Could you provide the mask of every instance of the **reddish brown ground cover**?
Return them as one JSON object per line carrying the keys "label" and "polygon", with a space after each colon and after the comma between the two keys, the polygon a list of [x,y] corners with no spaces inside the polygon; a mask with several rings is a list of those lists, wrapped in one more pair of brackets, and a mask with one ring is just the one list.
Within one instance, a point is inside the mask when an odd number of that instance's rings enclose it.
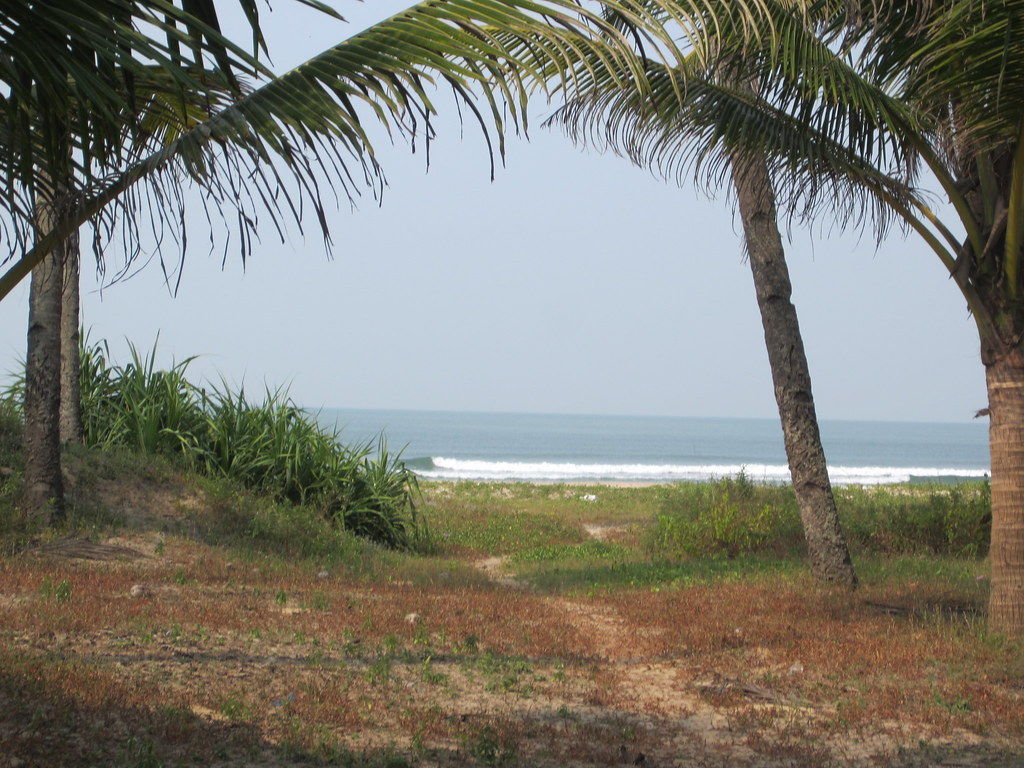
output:
{"label": "reddish brown ground cover", "polygon": [[1020,651],[985,636],[975,611],[921,585],[848,594],[788,576],[667,590],[617,590],[591,596],[538,594],[509,579],[502,562],[490,562],[487,574],[448,570],[421,563],[407,572],[369,579],[261,558],[242,560],[185,536],[159,534],[160,499],[147,497],[144,529],[101,542],[58,541],[0,561],[0,766],[157,765],[603,766],[1019,765],[1024,763],[1024,666]]}

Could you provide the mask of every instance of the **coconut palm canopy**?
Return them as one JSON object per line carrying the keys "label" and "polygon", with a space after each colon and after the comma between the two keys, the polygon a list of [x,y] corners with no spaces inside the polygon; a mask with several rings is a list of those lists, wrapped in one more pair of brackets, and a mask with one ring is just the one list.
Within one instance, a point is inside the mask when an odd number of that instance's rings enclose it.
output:
{"label": "coconut palm canopy", "polygon": [[[595,87],[574,94],[554,119],[580,140],[600,142],[668,176],[691,177],[713,189],[721,185],[735,157],[767,158],[776,191],[790,216],[872,228],[879,240],[895,225],[922,237],[961,290],[977,323],[988,380],[993,503],[991,627],[1024,637],[1024,453],[1024,300],[1024,276],[1021,269],[1024,215],[1024,2],[973,0],[861,0],[749,0],[743,3],[651,0],[666,28],[651,25],[645,31],[664,41],[674,28],[687,43],[685,59],[676,67],[648,61],[645,93],[602,86],[601,75],[588,78]],[[937,186],[948,207],[938,210],[928,189]]]}
{"label": "coconut palm canopy", "polygon": [[[980,213],[972,210],[971,193],[994,196],[994,167],[1008,162],[1024,121],[1024,36],[1013,32],[1024,25],[1024,2],[909,2],[829,2],[686,3],[703,13],[684,13],[681,3],[664,4],[661,19],[669,25],[682,19],[690,46],[683,66],[671,70],[649,61],[647,80],[653,100],[636,91],[600,87],[578,95],[554,119],[579,139],[600,142],[668,175],[717,187],[727,171],[731,151],[751,150],[768,154],[777,191],[791,213],[810,218],[823,214],[838,217],[840,224],[870,224],[881,238],[894,223],[921,233],[966,292],[977,314],[971,280],[966,280],[960,253],[964,247],[997,261],[982,271],[1019,274],[1020,236],[1013,234],[995,255],[983,232],[1007,215],[992,198]],[[957,212],[957,222],[939,222],[925,188],[933,177]],[[1022,289],[1019,276],[1009,289],[1016,295]],[[1007,187],[1001,206],[1013,208]]]}
{"label": "coconut palm canopy", "polygon": [[[29,0],[0,0],[0,46],[7,52],[1,69],[9,95],[4,101],[7,131],[2,165],[9,258],[18,257],[0,279],[2,298],[54,244],[91,218],[96,225],[98,247],[119,225],[133,247],[138,219],[148,217],[159,230],[172,232],[184,211],[180,186],[186,179],[201,185],[208,214],[220,214],[226,227],[237,231],[242,257],[248,252],[260,211],[280,229],[282,216],[300,222],[310,212],[329,241],[323,199],[343,198],[382,183],[382,170],[367,130],[368,123],[382,123],[392,137],[429,141],[436,99],[449,89],[465,114],[478,123],[499,156],[505,131],[523,126],[525,97],[534,89],[576,88],[590,68],[569,63],[596,60],[642,85],[644,70],[622,36],[599,17],[568,0],[460,0],[421,3],[348,39],[284,75],[273,78],[256,57],[220,36],[211,1],[183,4],[200,18],[164,0],[73,0],[57,15]],[[146,131],[135,102],[136,84],[155,68],[164,70],[169,92],[194,88],[187,102],[205,101],[212,116],[166,144],[168,131]],[[73,179],[55,226],[32,247],[34,197],[51,177]],[[26,30],[40,28],[58,42],[46,63],[39,60],[39,41],[25,40]],[[253,28],[257,54],[262,43],[254,0],[241,0]],[[643,13],[628,14],[636,24],[650,23]],[[159,30],[166,42],[140,33]],[[252,82],[249,88],[238,84],[243,75]]]}

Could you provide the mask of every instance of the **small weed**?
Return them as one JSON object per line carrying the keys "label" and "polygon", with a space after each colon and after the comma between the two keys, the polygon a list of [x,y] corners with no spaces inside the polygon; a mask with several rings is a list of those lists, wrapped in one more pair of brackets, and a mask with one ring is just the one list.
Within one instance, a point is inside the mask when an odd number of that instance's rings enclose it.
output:
{"label": "small weed", "polygon": [[309,610],[321,612],[325,612],[329,610],[330,606],[330,601],[322,590],[317,590],[305,607]]}
{"label": "small weed", "polygon": [[63,579],[53,590],[53,598],[57,604],[62,604],[68,602],[72,595],[72,588],[68,579]]}
{"label": "small weed", "polygon": [[220,711],[222,715],[232,722],[245,722],[252,718],[252,711],[239,696],[234,694],[222,699],[220,706]]}
{"label": "small weed", "polygon": [[421,645],[425,646],[430,644],[430,635],[426,627],[423,622],[418,622],[413,637],[413,643],[416,645]]}
{"label": "small weed", "polygon": [[275,598],[275,602],[280,606],[284,606],[287,602],[287,593],[282,589],[277,591]]}
{"label": "small weed", "polygon": [[385,655],[393,657],[401,645],[400,639],[395,635],[392,634],[385,637],[382,642]]}
{"label": "small weed", "polygon": [[379,684],[384,683],[391,679],[391,674],[392,658],[388,655],[384,655],[379,658],[368,667],[365,674],[366,680],[374,684]]}
{"label": "small weed", "polygon": [[425,682],[431,685],[445,685],[449,683],[450,679],[449,675],[434,671],[431,665],[432,657],[428,656],[421,664],[421,674]]}
{"label": "small weed", "polygon": [[502,768],[516,765],[518,761],[518,746],[506,736],[499,733],[493,726],[486,725],[473,731],[466,739],[466,745],[470,754],[483,765],[498,768]]}
{"label": "small weed", "polygon": [[166,635],[171,641],[172,643],[176,643],[184,634],[182,626],[178,620],[172,620],[171,627],[167,630]]}
{"label": "small weed", "polygon": [[945,699],[936,693],[933,698],[934,702],[940,707],[946,710],[952,714],[965,714],[970,713],[973,709],[972,705],[969,699],[962,697],[955,697],[949,700]]}
{"label": "small weed", "polygon": [[153,740],[148,737],[131,736],[125,746],[125,764],[134,768],[163,768],[164,762],[157,756]]}

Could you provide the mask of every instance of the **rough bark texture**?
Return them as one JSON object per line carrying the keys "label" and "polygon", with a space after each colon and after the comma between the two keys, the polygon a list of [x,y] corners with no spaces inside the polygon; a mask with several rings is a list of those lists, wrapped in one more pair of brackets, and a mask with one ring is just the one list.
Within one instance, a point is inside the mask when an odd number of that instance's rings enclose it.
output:
{"label": "rough bark texture", "polygon": [[31,280],[24,411],[25,426],[24,431],[25,472],[22,503],[24,516],[38,516],[48,513],[51,524],[59,522],[65,517],[59,424],[60,398],[60,334],[62,264],[59,252],[50,255],[32,271]]}
{"label": "rough bark texture", "polygon": [[989,630],[1018,638],[1024,637],[1024,353],[1017,349],[1006,354],[995,356],[985,362],[990,416],[990,440],[992,521],[990,558],[991,564],[991,589],[989,607]]}
{"label": "rough bark texture", "polygon": [[792,290],[778,223],[774,195],[765,163],[733,157],[733,175],[762,322],[790,471],[807,542],[810,568],[817,579],[854,587],[857,582],[846,542],[841,530],[822,445],[811,390],[810,376],[795,308],[791,301]]}
{"label": "rough bark texture", "polygon": [[80,350],[80,318],[79,241],[76,235],[65,241],[63,252],[63,275],[60,348],[61,354],[60,421],[60,439],[63,444],[71,443],[80,444],[83,440],[83,426],[81,408],[80,373],[81,369]]}

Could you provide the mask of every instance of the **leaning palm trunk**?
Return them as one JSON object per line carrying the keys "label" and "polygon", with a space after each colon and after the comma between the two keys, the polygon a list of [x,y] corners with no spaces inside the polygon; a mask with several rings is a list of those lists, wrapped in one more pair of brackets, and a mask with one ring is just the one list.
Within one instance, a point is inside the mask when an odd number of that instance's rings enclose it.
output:
{"label": "leaning palm trunk", "polygon": [[80,378],[81,372],[80,349],[80,254],[79,239],[76,233],[65,241],[63,249],[63,277],[60,345],[60,439],[62,443],[82,444],[84,432],[81,409],[81,393]]}
{"label": "leaning palm trunk", "polygon": [[791,301],[792,289],[777,220],[775,201],[765,161],[734,155],[732,159],[733,176],[764,333],[789,466],[807,543],[809,564],[816,578],[853,587],[858,582],[841,529],[822,445],[811,390],[810,376],[795,308]]}

